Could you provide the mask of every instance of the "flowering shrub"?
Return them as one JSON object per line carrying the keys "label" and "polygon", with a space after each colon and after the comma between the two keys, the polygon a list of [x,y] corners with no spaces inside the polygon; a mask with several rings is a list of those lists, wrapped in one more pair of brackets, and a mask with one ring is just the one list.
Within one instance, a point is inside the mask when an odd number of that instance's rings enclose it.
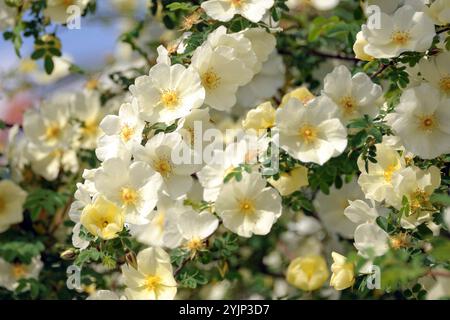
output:
{"label": "flowering shrub", "polygon": [[[33,102],[12,107],[25,111],[22,117],[2,115],[1,129],[8,132],[3,148],[0,188],[0,297],[8,299],[220,299],[224,298],[307,299],[434,299],[450,297],[449,185],[450,139],[450,2],[446,0],[363,1],[243,0],[172,1],[145,1],[145,13],[136,21],[132,13],[140,10],[136,1],[111,1],[129,27],[119,38],[126,57],[117,54],[98,73],[81,68],[72,58],[64,57],[61,30],[83,28],[84,19],[95,18],[98,11],[95,0],[59,1],[0,0],[0,30],[22,60],[18,74],[4,75],[7,102],[31,87],[50,87],[76,75],[83,86],[45,91],[44,100],[28,95]],[[35,43],[27,59],[23,54],[25,42]]]}

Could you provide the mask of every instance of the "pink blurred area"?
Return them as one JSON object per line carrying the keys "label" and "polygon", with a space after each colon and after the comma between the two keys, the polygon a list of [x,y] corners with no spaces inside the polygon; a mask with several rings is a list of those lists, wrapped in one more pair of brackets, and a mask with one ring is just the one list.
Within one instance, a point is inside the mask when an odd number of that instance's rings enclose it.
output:
{"label": "pink blurred area", "polygon": [[16,124],[21,124],[23,120],[23,114],[28,108],[32,107],[35,98],[32,93],[27,91],[23,91],[15,94],[15,95],[0,102],[0,119],[6,123],[11,125]]}

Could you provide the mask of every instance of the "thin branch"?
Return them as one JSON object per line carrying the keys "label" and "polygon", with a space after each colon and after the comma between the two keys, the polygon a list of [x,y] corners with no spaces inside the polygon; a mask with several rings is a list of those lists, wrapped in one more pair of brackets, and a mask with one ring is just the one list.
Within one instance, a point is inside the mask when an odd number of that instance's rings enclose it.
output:
{"label": "thin branch", "polygon": [[190,260],[190,255],[188,258],[184,259],[184,260],[180,266],[174,271],[174,277],[176,277],[186,265],[191,259]]}
{"label": "thin branch", "polygon": [[392,61],[388,64],[382,64],[379,69],[370,76],[371,79],[373,79],[377,77],[381,74],[389,67],[393,65],[394,63]]}
{"label": "thin branch", "polygon": [[444,28],[436,32],[436,34],[440,34],[445,32],[450,31],[450,27],[445,27],[447,28]]}

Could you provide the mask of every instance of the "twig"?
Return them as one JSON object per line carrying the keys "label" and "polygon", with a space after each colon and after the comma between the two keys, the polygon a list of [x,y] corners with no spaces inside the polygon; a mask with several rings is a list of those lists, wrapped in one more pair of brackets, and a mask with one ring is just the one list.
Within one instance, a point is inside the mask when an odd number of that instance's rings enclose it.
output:
{"label": "twig", "polygon": [[450,31],[450,27],[445,27],[447,28],[444,28],[436,32],[436,34],[440,34],[445,32]]}
{"label": "twig", "polygon": [[372,79],[373,79],[380,75],[382,73],[389,67],[393,65],[394,63],[392,61],[388,64],[382,64],[378,70],[369,77]]}
{"label": "twig", "polygon": [[174,277],[176,277],[181,271],[190,260],[191,260],[189,256],[188,258],[184,259],[184,260],[180,266],[174,271]]}

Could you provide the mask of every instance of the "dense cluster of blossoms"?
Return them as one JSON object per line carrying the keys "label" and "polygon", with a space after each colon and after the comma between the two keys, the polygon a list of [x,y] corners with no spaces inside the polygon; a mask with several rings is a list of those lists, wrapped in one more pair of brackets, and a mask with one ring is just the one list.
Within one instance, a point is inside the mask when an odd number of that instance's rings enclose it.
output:
{"label": "dense cluster of blossoms", "polygon": [[[328,54],[306,47],[312,54],[355,62],[333,66],[323,76],[322,90],[307,81],[297,81],[292,61],[295,35],[279,22],[278,11],[287,9],[284,2],[268,0],[237,1],[209,0],[198,5],[177,3],[171,9],[191,13],[183,21],[183,28],[190,30],[170,44],[157,47],[157,54],[147,74],[134,77],[120,106],[102,106],[100,94],[94,90],[52,97],[24,115],[22,135],[18,127],[12,128],[7,156],[13,181],[0,181],[0,228],[0,232],[21,221],[26,194],[16,183],[27,184],[27,169],[51,182],[66,172],[77,173],[84,169],[68,213],[73,225],[72,246],[61,255],[83,267],[101,261],[95,272],[121,271],[92,294],[90,299],[172,299],[185,293],[179,288],[195,288],[212,280],[252,278],[251,264],[240,270],[237,256],[247,258],[256,253],[261,268],[274,278],[272,298],[290,297],[294,288],[334,299],[340,290],[359,291],[364,298],[369,295],[366,286],[381,271],[380,287],[387,293],[401,289],[405,296],[420,295],[427,289],[431,297],[448,295],[448,287],[432,273],[438,270],[449,277],[448,245],[438,235],[449,232],[448,169],[450,149],[450,53],[447,49],[450,2],[443,0],[366,1],[357,9],[366,21],[354,35],[354,57]],[[0,266],[15,277],[26,274],[36,278],[42,266],[37,255],[29,265],[14,265],[0,259]],[[287,1],[290,10],[332,10],[340,1]],[[87,169],[80,167],[79,150],[94,150],[100,166]],[[64,21],[64,11],[50,1],[44,13],[57,23]],[[251,241],[250,253],[235,247],[237,241]],[[8,275],[0,284],[11,291],[16,286]],[[400,277],[400,269],[411,264],[410,272]],[[319,21],[325,33],[327,21]],[[8,24],[6,12],[0,23]],[[210,290],[224,291],[218,284]],[[387,74],[387,84],[378,80]],[[287,53],[282,47],[283,42],[289,44]],[[83,9],[90,1],[79,1]],[[265,246],[271,251],[255,252]]]}

